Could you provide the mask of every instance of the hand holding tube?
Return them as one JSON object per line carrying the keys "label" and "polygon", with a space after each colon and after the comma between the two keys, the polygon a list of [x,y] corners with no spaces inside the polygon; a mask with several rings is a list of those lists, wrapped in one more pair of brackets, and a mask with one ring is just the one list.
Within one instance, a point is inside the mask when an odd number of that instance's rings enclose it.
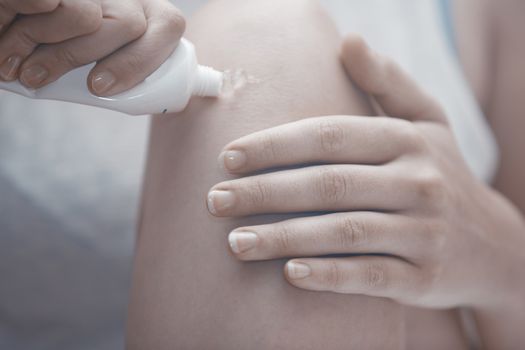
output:
{"label": "hand holding tube", "polygon": [[56,80],[73,69],[93,62],[98,62],[88,76],[88,86],[92,93],[101,96],[110,96],[134,87],[162,65],[176,47],[185,30],[185,22],[181,12],[167,0],[0,0],[0,79],[7,81],[19,80],[26,86],[32,88],[40,88]]}

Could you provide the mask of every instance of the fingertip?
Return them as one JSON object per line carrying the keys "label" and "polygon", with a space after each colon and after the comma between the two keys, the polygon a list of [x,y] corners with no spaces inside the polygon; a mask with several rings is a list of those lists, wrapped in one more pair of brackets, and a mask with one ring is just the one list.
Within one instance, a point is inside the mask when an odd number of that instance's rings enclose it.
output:
{"label": "fingertip", "polygon": [[19,76],[20,65],[21,65],[23,61],[23,57],[15,54],[15,55],[10,56],[3,61],[0,66],[0,80],[11,82],[16,80]]}
{"label": "fingertip", "polygon": [[44,86],[48,83],[48,79],[50,78],[50,73],[48,69],[42,65],[38,64],[23,66],[20,71],[21,71],[19,78],[20,83],[25,86],[31,89],[36,89],[40,88]]}
{"label": "fingertip", "polygon": [[342,47],[342,58],[343,64],[348,74],[358,87],[367,93],[374,94],[379,93],[383,86],[384,60],[382,56],[371,48],[365,40],[360,35],[350,34],[344,39]]}
{"label": "fingertip", "polygon": [[247,157],[246,152],[241,150],[231,149],[226,149],[221,152],[218,158],[219,167],[230,174],[234,174],[243,173],[245,168],[247,164]]}
{"label": "fingertip", "polygon": [[312,275],[312,270],[309,264],[308,265],[305,261],[301,261],[294,259],[287,262],[284,267],[284,273],[287,280],[291,283],[295,285],[296,281],[304,279]]}
{"label": "fingertip", "polygon": [[343,40],[341,54],[344,62],[349,64],[356,60],[362,61],[363,58],[367,56],[370,50],[369,46],[362,36],[355,34],[347,34]]}
{"label": "fingertip", "polygon": [[343,42],[343,48],[348,49],[358,48],[363,49],[368,49],[369,47],[368,45],[362,36],[358,34],[354,33],[349,33],[344,37]]}
{"label": "fingertip", "polygon": [[100,70],[96,67],[91,70],[88,76],[88,88],[92,94],[102,97],[107,97],[119,93],[116,91],[117,79],[114,73],[109,70]]}

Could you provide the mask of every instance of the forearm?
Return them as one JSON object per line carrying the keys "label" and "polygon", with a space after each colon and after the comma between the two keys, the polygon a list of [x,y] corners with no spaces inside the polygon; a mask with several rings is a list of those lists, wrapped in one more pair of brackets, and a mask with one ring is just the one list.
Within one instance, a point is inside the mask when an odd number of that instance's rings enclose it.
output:
{"label": "forearm", "polygon": [[515,349],[525,343],[525,334],[522,329],[525,322],[525,274],[523,270],[525,266],[525,256],[523,249],[525,242],[525,222],[520,211],[498,193],[493,192],[492,210],[485,217],[489,223],[487,227],[493,239],[498,240],[498,232],[505,232],[506,241],[498,243],[508,253],[492,257],[492,270],[486,271],[487,275],[492,276],[486,287],[487,294],[486,302],[473,306],[474,315],[483,345],[488,350]]}
{"label": "forearm", "polygon": [[509,233],[511,238],[501,243],[513,247],[506,256],[512,260],[506,272],[507,279],[495,284],[499,291],[494,293],[499,299],[500,305],[479,309],[475,313],[481,335],[488,349],[516,349],[522,347],[525,342],[525,334],[523,330],[525,323],[525,226],[524,222],[525,206],[525,164],[523,160],[523,151],[525,143],[522,133],[525,127],[524,109],[525,71],[523,64],[525,57],[525,44],[522,33],[525,29],[523,18],[525,2],[504,0],[490,3],[491,23],[491,51],[486,54],[492,62],[488,89],[491,92],[486,110],[488,118],[498,142],[500,154],[500,165],[494,181],[494,188],[510,201],[500,199],[493,211],[495,217],[493,221],[497,223],[493,230],[496,237],[500,233]]}
{"label": "forearm", "polygon": [[[525,43],[521,35],[525,29],[523,18],[525,7],[523,2],[508,0],[497,1],[457,0],[456,28],[458,28],[458,46],[466,73],[472,86],[477,93],[478,100],[484,109],[498,143],[500,156],[498,171],[494,179],[494,189],[513,202],[514,206],[497,194],[495,200],[486,201],[490,208],[484,216],[492,221],[486,228],[502,244],[510,247],[504,259],[510,258],[516,261],[505,270],[492,275],[497,277],[489,286],[492,290],[492,297],[496,299],[490,306],[473,307],[480,335],[487,349],[518,349],[524,344],[525,304],[524,268],[525,264],[525,227],[522,216],[525,211],[525,187],[523,181],[525,174],[525,165],[522,160],[525,143],[522,133],[525,126],[524,110],[525,70],[522,63],[525,57]],[[491,269],[501,262],[502,257],[495,253],[486,256]],[[472,30],[466,29],[475,17],[477,24],[475,38]],[[476,8],[475,16],[472,9]]]}
{"label": "forearm", "polygon": [[501,307],[474,310],[474,313],[483,346],[487,350],[491,350],[516,349],[525,342],[525,336],[523,330],[523,326],[525,323],[525,306],[523,302],[519,304],[514,304]]}

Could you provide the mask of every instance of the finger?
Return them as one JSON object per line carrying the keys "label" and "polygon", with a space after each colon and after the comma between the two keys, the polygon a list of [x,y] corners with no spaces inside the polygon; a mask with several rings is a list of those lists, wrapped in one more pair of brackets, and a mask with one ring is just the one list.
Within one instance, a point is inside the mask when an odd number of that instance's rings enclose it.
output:
{"label": "finger", "polygon": [[429,235],[422,232],[420,227],[415,220],[402,215],[371,212],[351,212],[330,214],[319,216],[292,219],[272,224],[244,227],[236,229],[229,234],[228,239],[232,251],[239,259],[247,261],[273,259],[287,257],[307,257],[334,254],[353,254],[357,253],[394,255],[410,261],[415,257],[421,254],[429,243]]}
{"label": "finger", "polygon": [[285,264],[285,277],[293,285],[300,288],[315,291],[328,291],[349,294],[360,294],[378,297],[385,297],[400,300],[410,299],[411,295],[416,295],[422,287],[421,275],[419,268],[397,258],[377,256],[359,256],[344,258],[324,258],[294,259]]}
{"label": "finger", "polygon": [[218,216],[241,216],[257,214],[323,211],[362,210],[402,210],[407,208],[418,199],[410,181],[386,167],[355,165],[334,165],[332,166],[314,166],[306,168],[282,171],[238,179],[221,183],[213,187],[208,195],[208,208],[211,214]]}
{"label": "finger", "polygon": [[361,37],[354,35],[348,35],[344,41],[342,51],[342,61],[349,75],[357,85],[376,100],[387,115],[412,121],[422,120],[446,123],[446,118],[442,109],[438,103],[425,92],[394,61],[371,50]]}
{"label": "finger", "polygon": [[0,67],[0,77],[4,80],[10,81],[17,78],[19,68],[22,63],[33,51],[39,44],[46,43],[54,43],[59,42],[90,33],[98,29],[102,18],[100,6],[94,2],[89,0],[64,0],[61,6],[51,13],[23,17],[16,21],[0,39],[0,61],[2,64]]}
{"label": "finger", "polygon": [[45,13],[50,12],[56,9],[60,3],[61,0],[0,0],[0,33],[9,26],[17,14],[30,14]]}
{"label": "finger", "polygon": [[88,78],[88,85],[94,94],[102,96],[111,96],[131,88],[141,82],[157,69],[175,49],[185,29],[185,21],[180,11],[167,1],[157,0],[145,3],[145,10],[148,23],[148,29],[142,37],[101,61],[93,69]]}
{"label": "finger", "polygon": [[423,146],[424,140],[411,123],[399,119],[389,118],[375,118],[350,116],[329,116],[305,119],[257,132],[239,139],[227,145],[219,157],[219,162],[227,170],[233,173],[245,173],[268,168],[313,163],[327,163],[382,164],[393,160],[411,150],[419,150]]}
{"label": "finger", "polygon": [[61,0],[0,0],[0,8],[3,10],[8,10],[15,13],[26,14],[33,14],[50,12],[56,9],[60,5]]}
{"label": "finger", "polygon": [[2,34],[8,27],[15,17],[16,16],[16,12],[7,6],[4,1],[0,1],[0,34]]}
{"label": "finger", "polygon": [[20,79],[23,84],[32,88],[39,88],[56,80],[73,69],[96,61],[111,54],[120,48],[142,36],[145,32],[147,27],[147,21],[141,4],[137,1],[123,0],[125,1],[112,1],[104,5],[104,17],[100,28],[94,33],[52,45],[43,45],[36,49],[33,53],[23,64],[20,70]]}

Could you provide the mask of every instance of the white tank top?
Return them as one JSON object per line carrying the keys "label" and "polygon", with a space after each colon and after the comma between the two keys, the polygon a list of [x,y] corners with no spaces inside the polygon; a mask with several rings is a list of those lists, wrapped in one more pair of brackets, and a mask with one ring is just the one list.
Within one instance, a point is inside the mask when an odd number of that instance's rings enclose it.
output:
{"label": "white tank top", "polygon": [[492,133],[465,77],[450,41],[447,14],[442,10],[447,9],[446,2],[435,0],[324,0],[323,4],[333,17],[342,33],[354,32],[361,33],[374,48],[392,57],[406,69],[418,83],[439,100],[446,112],[464,157],[471,169],[481,180],[490,181],[497,167],[497,147]]}

